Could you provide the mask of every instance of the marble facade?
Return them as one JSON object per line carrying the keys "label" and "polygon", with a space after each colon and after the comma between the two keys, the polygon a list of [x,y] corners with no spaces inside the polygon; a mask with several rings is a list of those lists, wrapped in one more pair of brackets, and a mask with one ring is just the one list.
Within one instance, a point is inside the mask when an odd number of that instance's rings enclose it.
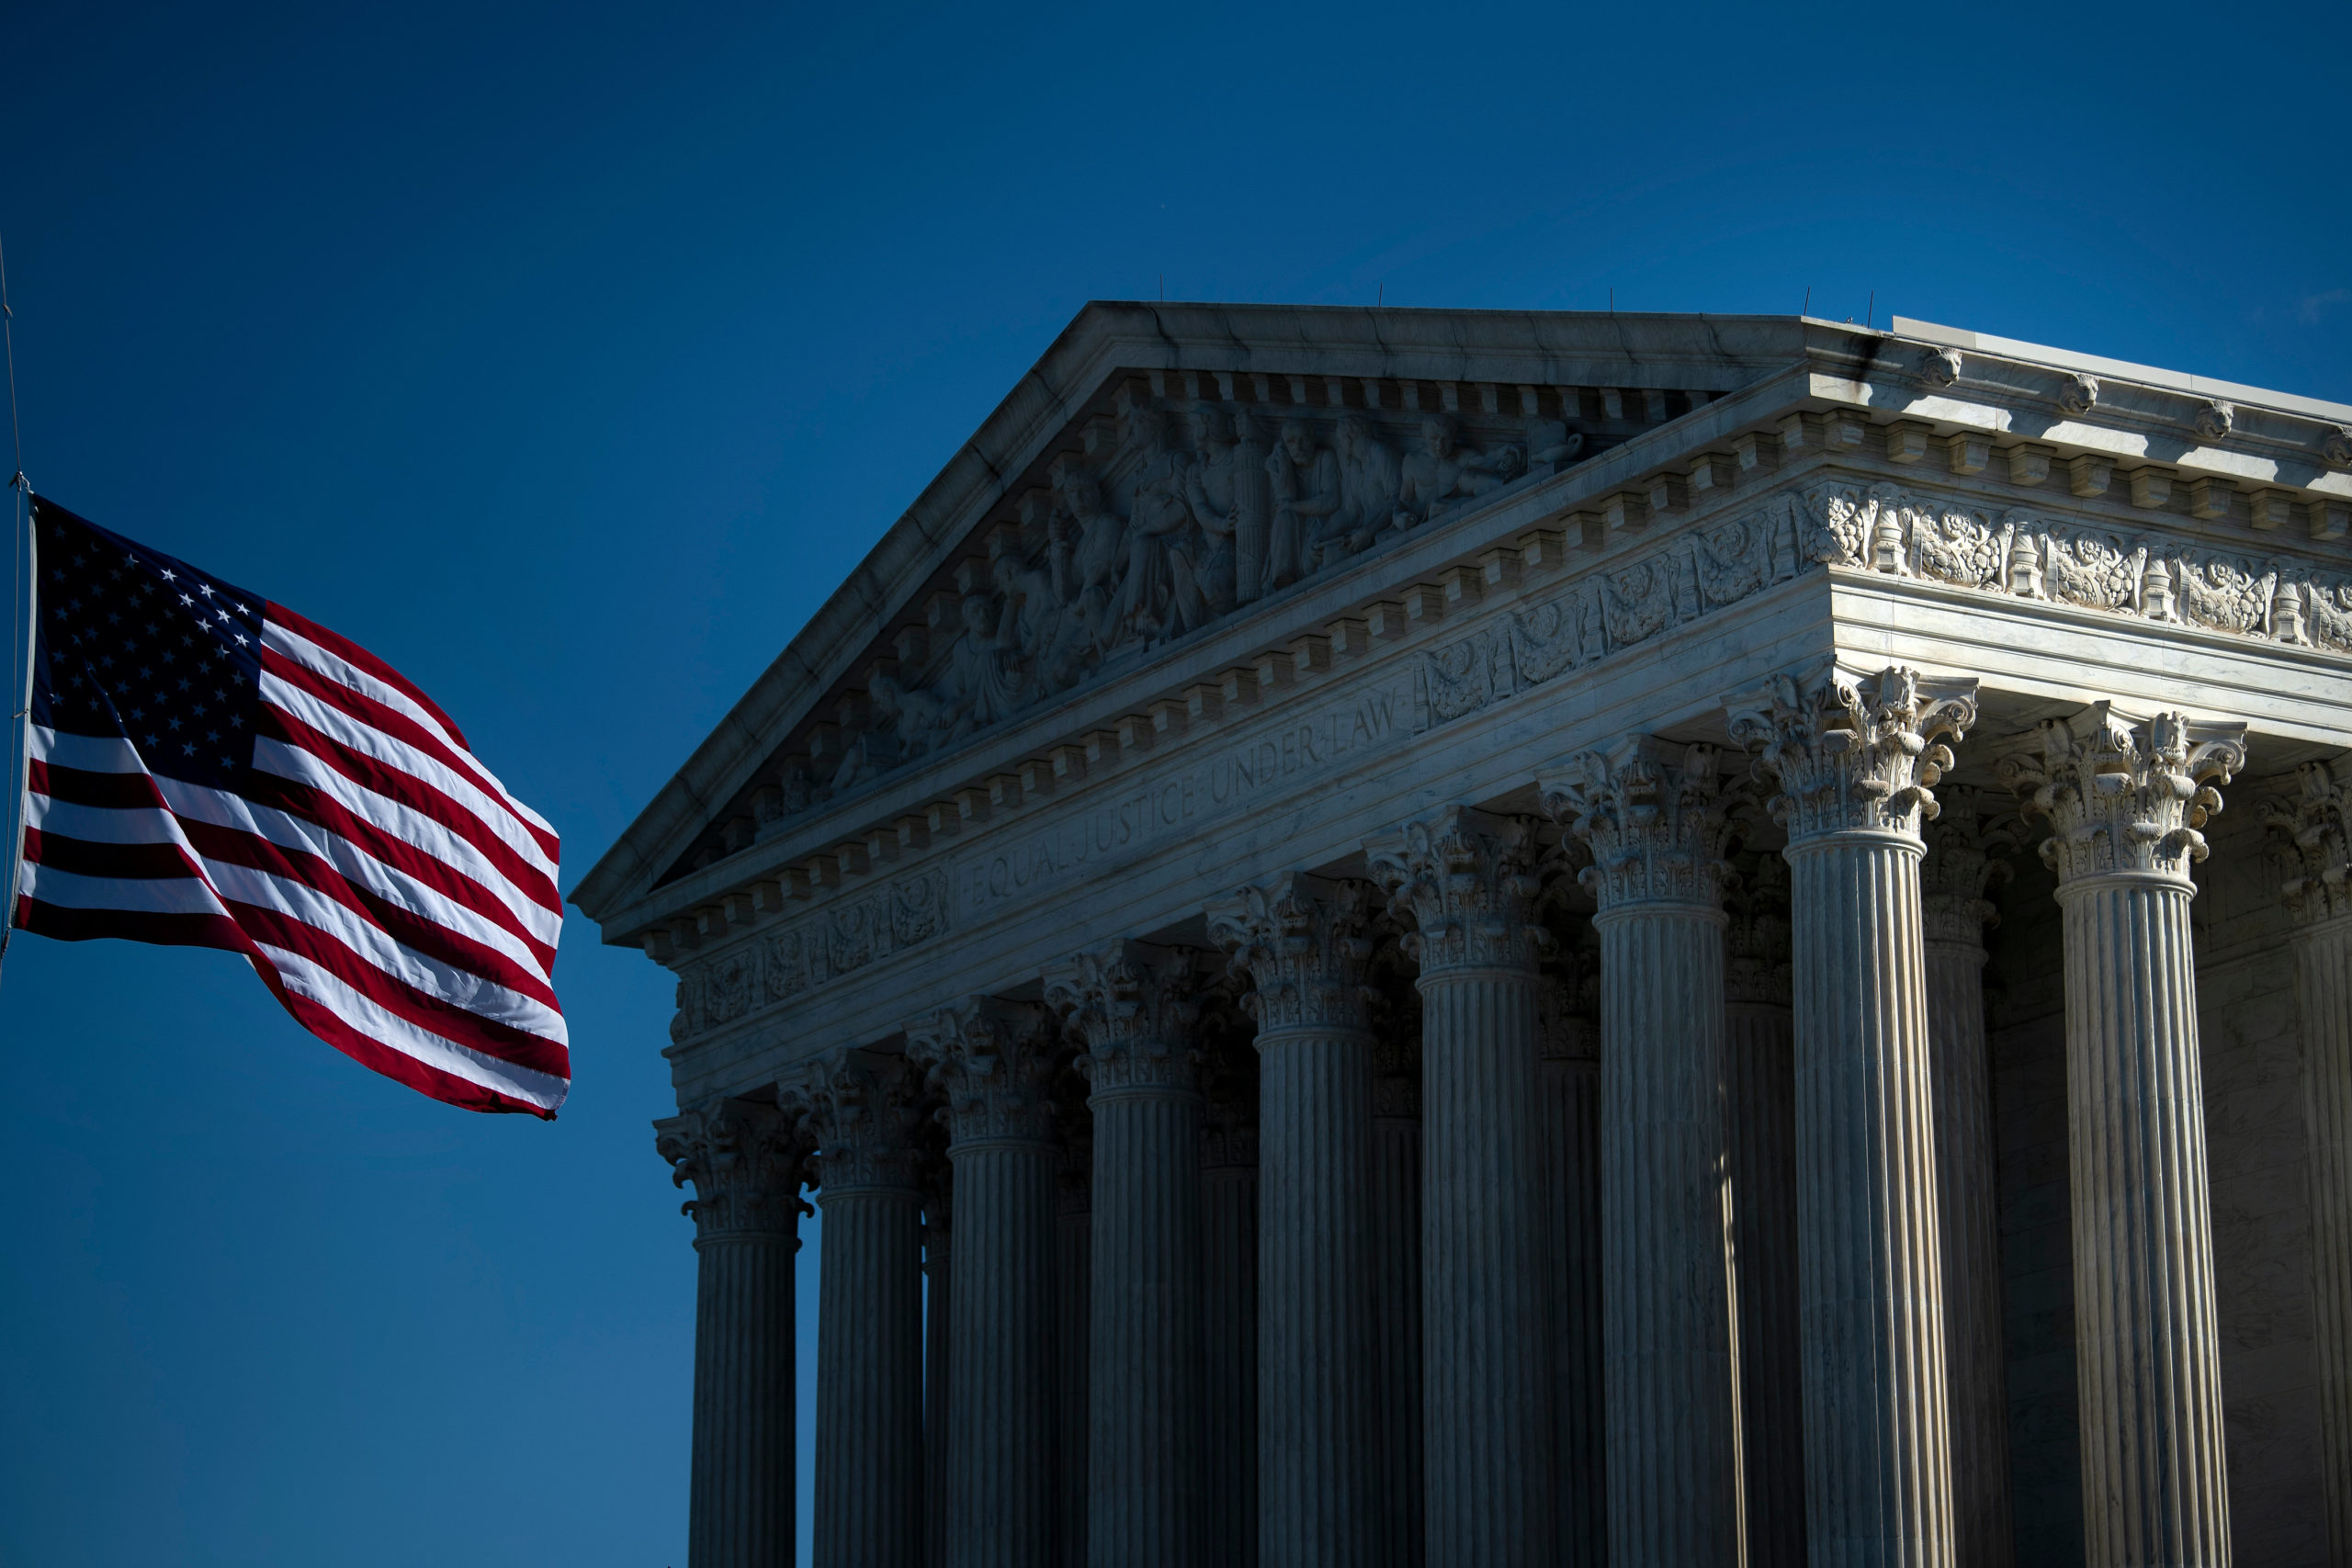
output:
{"label": "marble facade", "polygon": [[[574,892],[605,934],[674,971],[676,1104],[656,1144],[693,1201],[700,1269],[689,1557],[695,1568],[783,1564],[805,1505],[820,1568],[973,1565],[2095,1564],[2352,1564],[2352,408],[1900,320],[1887,332],[1800,319],[1091,304]],[[821,1271],[815,1495],[792,1495],[794,1269]],[[804,1187],[823,1213],[821,1257],[796,1258]]]}

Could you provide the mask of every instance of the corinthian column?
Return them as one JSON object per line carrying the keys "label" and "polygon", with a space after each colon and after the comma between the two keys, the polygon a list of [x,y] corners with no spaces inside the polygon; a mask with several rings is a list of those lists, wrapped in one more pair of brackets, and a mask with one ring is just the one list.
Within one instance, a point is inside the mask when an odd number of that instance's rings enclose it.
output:
{"label": "corinthian column", "polygon": [[2207,853],[2199,828],[2222,802],[2216,788],[2245,763],[2244,727],[2197,725],[2176,714],[2137,723],[2100,702],[2071,720],[2044,722],[2036,750],[2002,759],[2001,773],[2023,796],[2022,810],[2052,826],[2041,853],[2057,874],[2064,914],[2071,1195],[2086,1562],[2090,1568],[2214,1568],[2230,1561],[2223,1433],[2189,909],[2192,863]]}
{"label": "corinthian column", "polygon": [[[1059,1105],[1063,1142],[1057,1179],[1056,1333],[1057,1405],[1056,1414],[1056,1568],[1086,1568],[1089,1333],[1091,1319],[1091,1121],[1084,1116],[1082,1083],[1078,1093]],[[1066,1068],[1064,1082],[1077,1076]]]}
{"label": "corinthian column", "polygon": [[1736,1568],[1742,1562],[1737,1389],[1727,1244],[1729,1198],[1724,1093],[1723,854],[1728,831],[1713,747],[1668,745],[1634,736],[1605,752],[1585,752],[1540,785],[1546,810],[1591,852],[1578,880],[1598,902],[1593,923],[1600,937],[1604,1367],[1607,1399],[1610,1561],[1615,1568]]}
{"label": "corinthian column", "polygon": [[1558,1559],[1561,1568],[1600,1568],[1608,1561],[1603,1274],[1600,963],[1598,940],[1587,927],[1577,940],[1563,940],[1543,978],[1540,993],[1539,1127],[1544,1155],[1546,1209],[1545,1294],[1553,1314]]}
{"label": "corinthian column", "polygon": [[808,1147],[777,1108],[735,1100],[654,1122],[658,1153],[672,1165],[674,1184],[694,1183],[696,1196],[684,1207],[695,1221],[698,1260],[688,1547],[689,1568],[768,1568],[789,1560],[795,1548],[794,1268],[801,1174]]}
{"label": "corinthian column", "polygon": [[1920,817],[1935,808],[1930,788],[1952,761],[1942,737],[1958,738],[1975,718],[1974,682],[1933,681],[1901,668],[1865,680],[1835,667],[1802,681],[1785,677],[1726,703],[1734,739],[1761,750],[1760,769],[1778,783],[1772,811],[1788,832],[1792,898],[1798,1210],[1808,1546],[1817,1562],[1940,1568],[1953,1562],[1936,1179],[1919,885]]}
{"label": "corinthian column", "polygon": [[1256,1568],[1259,1546],[1259,1131],[1257,1122],[1257,1065],[1238,1012],[1220,1006],[1217,1018],[1204,1017],[1194,1034],[1202,1057],[1203,1119],[1200,1155],[1205,1394],[1204,1405],[1205,1496],[1201,1549],[1204,1560],[1226,1568]]}
{"label": "corinthian column", "polygon": [[950,1316],[944,1516],[944,1561],[954,1568],[1036,1568],[1047,1560],[1054,1538],[1054,1314],[1056,1167],[1052,1110],[1045,1093],[1052,1066],[1043,1010],[978,996],[910,1028],[908,1052],[944,1095],[956,1198],[956,1234],[947,1298]]}
{"label": "corinthian column", "polygon": [[1078,956],[1046,978],[1046,998],[1082,1043],[1093,1119],[1088,1559],[1123,1568],[1197,1568],[1204,1495],[1204,1305],[1198,1134],[1202,1107],[1191,1034],[1196,1013],[1193,953],[1123,940]]}
{"label": "corinthian column", "polygon": [[2008,873],[2000,856],[2015,847],[2012,840],[1988,827],[1973,790],[1948,791],[1940,815],[1924,829],[1928,852],[1921,870],[1937,1167],[1940,1208],[1955,1547],[1959,1562],[1972,1568],[2004,1568],[2013,1558],[1998,1202],[1983,984],[1984,931],[1997,917],[1984,895]]}
{"label": "corinthian column", "polygon": [[1788,864],[1780,855],[1743,856],[1739,886],[1726,895],[1725,1046],[1734,1213],[1733,1259],[1739,1335],[1743,1476],[1749,1568],[1804,1568],[1807,1560],[1804,1510],[1804,1423],[1795,1164],[1794,1033],[1792,1009]]}
{"label": "corinthian column", "polygon": [[1261,1150],[1258,1453],[1261,1466],[1259,1556],[1265,1568],[1374,1568],[1378,1553],[1378,1456],[1374,1353],[1375,1280],[1370,1224],[1371,1045],[1364,987],[1375,891],[1367,885],[1290,874],[1263,887],[1247,887],[1209,910],[1210,934],[1255,988],[1243,999],[1259,1023]]}
{"label": "corinthian column", "polygon": [[1398,914],[1411,916],[1424,1010],[1423,1348],[1426,1562],[1432,1568],[1529,1568],[1552,1562],[1554,1529],[1551,1343],[1539,1260],[1544,1204],[1534,1114],[1537,1049],[1536,964],[1541,931],[1532,923],[1534,821],[1454,807],[1367,845],[1372,871]]}
{"label": "corinthian column", "polygon": [[816,1063],[794,1091],[817,1145],[822,1224],[813,1562],[816,1568],[916,1568],[923,1552],[923,1427],[921,1181],[915,1077],[902,1058],[842,1049]]}
{"label": "corinthian column", "polygon": [[2290,869],[2283,889],[2294,922],[2300,1025],[2303,1053],[2313,1255],[2312,1274],[2320,1381],[2323,1467],[2334,1564],[2352,1564],[2352,795],[2322,762],[2300,768],[2297,796],[2266,802],[2266,819]]}

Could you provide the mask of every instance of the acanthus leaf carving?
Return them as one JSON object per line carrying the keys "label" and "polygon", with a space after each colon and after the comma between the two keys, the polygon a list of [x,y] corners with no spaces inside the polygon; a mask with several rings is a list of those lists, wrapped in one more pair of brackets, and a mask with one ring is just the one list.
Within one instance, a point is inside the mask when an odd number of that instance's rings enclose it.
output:
{"label": "acanthus leaf carving", "polygon": [[1056,1074],[1056,1042],[1044,1007],[977,995],[934,1012],[908,1029],[907,1055],[945,1099],[940,1116],[951,1132],[951,1150],[979,1143],[1013,1142],[1045,1145],[1053,1141],[1057,1110],[1048,1091]]}
{"label": "acanthus leaf carving", "polygon": [[2068,719],[2049,719],[2039,726],[2032,744],[2002,756],[1995,766],[2003,782],[2019,796],[2021,814],[2045,821],[2052,830],[2040,848],[2041,857],[2058,874],[2062,889],[2086,879],[2114,874],[2155,876],[2189,886],[2189,867],[2208,854],[2201,827],[2223,804],[2219,791],[2246,762],[2245,725],[2202,723],[2173,712],[2136,720],[2102,700]]}
{"label": "acanthus leaf carving", "polygon": [[1080,952],[1045,977],[1045,999],[1082,1048],[1080,1063],[1096,1098],[1123,1091],[1198,1092],[1199,1056],[1192,1034],[1200,1012],[1200,955],[1193,951],[1120,938],[1102,947]]}
{"label": "acanthus leaf carving", "polygon": [[842,1046],[808,1063],[794,1081],[780,1087],[780,1099],[799,1116],[799,1125],[815,1146],[814,1165],[828,1195],[869,1191],[921,1196],[924,1184],[923,1112],[919,1075],[904,1056]]}
{"label": "acanthus leaf carving", "polygon": [[1743,853],[1736,863],[1738,875],[1725,896],[1725,1000],[1788,1008],[1792,1002],[1792,939],[1789,867],[1778,852]]}
{"label": "acanthus leaf carving", "polygon": [[1986,895],[2013,874],[2006,858],[2018,847],[2014,818],[1992,810],[1980,791],[1964,787],[1944,792],[1937,818],[1922,829],[1928,852],[1921,864],[1922,926],[1927,940],[1980,946],[1985,928],[1997,922],[1997,912]]}
{"label": "acanthus leaf carving", "polygon": [[1532,969],[1552,939],[1534,919],[1533,903],[1540,887],[1535,819],[1495,814],[1454,805],[1365,843],[1373,879],[1386,896],[1392,914],[1412,919],[1415,929],[1403,940],[1425,976],[1432,971],[1470,967]]}
{"label": "acanthus leaf carving", "polygon": [[1592,859],[1578,874],[1578,883],[1596,898],[1601,920],[1635,905],[1677,904],[1718,908],[1729,869],[1725,860],[1735,831],[1714,746],[1673,746],[1647,736],[1633,736],[1607,750],[1579,753],[1556,773],[1538,780],[1545,812],[1587,848]]}
{"label": "acanthus leaf carving", "polygon": [[1758,753],[1755,768],[1758,782],[1775,786],[1769,800],[1773,818],[1787,829],[1792,844],[1815,836],[1846,831],[1894,832],[1917,840],[1919,822],[1937,814],[1933,787],[1954,761],[1947,740],[1957,740],[1975,723],[1975,680],[1932,678],[1901,666],[1868,677],[1833,664],[1804,678],[1781,675],[1757,690],[1725,698],[1732,738]]}
{"label": "acanthus leaf carving", "polygon": [[696,1221],[697,1245],[721,1238],[791,1236],[805,1208],[798,1195],[810,1146],[791,1116],[775,1106],[732,1099],[722,1099],[654,1122],[657,1154],[671,1166],[673,1186],[694,1185],[695,1195],[681,1211]]}
{"label": "acanthus leaf carving", "polygon": [[1230,973],[1251,983],[1240,1003],[1257,1021],[1261,1042],[1268,1031],[1312,1029],[1363,1035],[1369,1029],[1367,969],[1373,952],[1372,919],[1380,904],[1376,889],[1353,879],[1328,879],[1289,871],[1262,886],[1247,886],[1211,905],[1207,912],[1210,939],[1228,954]]}
{"label": "acanthus leaf carving", "polygon": [[2286,876],[2280,887],[2292,914],[2301,922],[2311,925],[2352,916],[2352,791],[2337,782],[2328,763],[2313,761],[2298,764],[2295,795],[2267,798],[2263,805],[2264,822]]}

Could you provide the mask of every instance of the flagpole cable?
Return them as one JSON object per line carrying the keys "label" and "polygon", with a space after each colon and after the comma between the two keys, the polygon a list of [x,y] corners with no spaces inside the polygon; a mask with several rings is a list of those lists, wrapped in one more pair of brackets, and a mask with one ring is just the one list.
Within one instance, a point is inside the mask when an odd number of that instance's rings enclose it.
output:
{"label": "flagpole cable", "polygon": [[4,344],[15,463],[9,485],[23,536],[20,548],[12,530],[12,618],[21,606],[25,619],[22,643],[23,674],[14,692],[18,703],[13,724],[18,752],[8,819],[13,829],[6,847],[8,861],[6,901],[0,908],[0,962],[4,960],[15,925],[20,886],[29,784],[30,715],[38,616],[39,582],[37,540],[31,516],[32,490],[25,471],[13,347],[13,313],[7,296],[4,245],[0,245],[0,344]]}

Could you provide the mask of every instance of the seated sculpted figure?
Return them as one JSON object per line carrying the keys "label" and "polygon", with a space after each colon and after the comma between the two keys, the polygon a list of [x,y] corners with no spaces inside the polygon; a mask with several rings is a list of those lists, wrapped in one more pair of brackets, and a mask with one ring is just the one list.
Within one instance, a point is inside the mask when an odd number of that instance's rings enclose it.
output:
{"label": "seated sculpted figure", "polygon": [[1000,638],[1017,649],[1031,681],[1042,694],[1051,694],[1067,689],[1082,677],[1091,637],[1075,610],[1065,606],[1056,592],[1050,565],[1025,563],[1015,551],[1001,555],[991,568],[991,584],[1001,598]]}
{"label": "seated sculpted figure", "polygon": [[1273,516],[1265,580],[1269,588],[1280,588],[1304,576],[1311,565],[1313,546],[1341,502],[1340,463],[1330,450],[1317,446],[1311,426],[1304,419],[1294,417],[1283,421],[1276,448],[1265,460],[1272,480]]}
{"label": "seated sculpted figure", "polygon": [[1103,505],[1099,486],[1089,473],[1073,469],[1063,481],[1063,501],[1069,521],[1066,525],[1058,514],[1049,525],[1049,548],[1057,592],[1067,611],[1074,611],[1096,653],[1106,653],[1120,640],[1121,580],[1125,564],[1125,523]]}
{"label": "seated sculpted figure", "polygon": [[1400,473],[1396,457],[1374,434],[1369,422],[1360,414],[1349,413],[1339,421],[1338,434],[1341,502],[1317,541],[1317,564],[1326,566],[1365,548],[1376,535],[1392,525],[1399,491]]}
{"label": "seated sculpted figure", "polygon": [[1450,415],[1437,414],[1424,420],[1421,430],[1424,449],[1408,456],[1403,462],[1396,525],[1411,527],[1447,509],[1455,501],[1481,496],[1515,478],[1524,468],[1525,452],[1516,445],[1505,444],[1485,453],[1459,446],[1455,422]]}

